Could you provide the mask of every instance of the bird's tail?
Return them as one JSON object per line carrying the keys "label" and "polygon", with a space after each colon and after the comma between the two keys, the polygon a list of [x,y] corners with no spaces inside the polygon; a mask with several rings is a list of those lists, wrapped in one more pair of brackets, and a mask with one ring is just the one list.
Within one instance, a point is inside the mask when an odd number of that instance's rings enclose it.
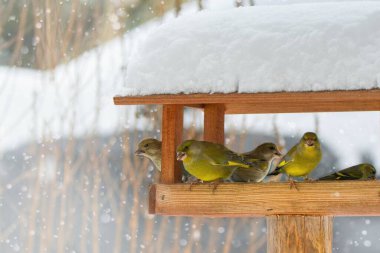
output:
{"label": "bird's tail", "polygon": [[357,177],[356,177],[349,174],[347,173],[337,172],[320,178],[317,180],[357,180],[361,178]]}
{"label": "bird's tail", "polygon": [[335,173],[332,174],[318,178],[318,180],[338,180],[342,177],[340,177]]}
{"label": "bird's tail", "polygon": [[280,168],[276,168],[273,172],[267,174],[267,176],[274,176],[280,174],[281,170],[280,172]]}

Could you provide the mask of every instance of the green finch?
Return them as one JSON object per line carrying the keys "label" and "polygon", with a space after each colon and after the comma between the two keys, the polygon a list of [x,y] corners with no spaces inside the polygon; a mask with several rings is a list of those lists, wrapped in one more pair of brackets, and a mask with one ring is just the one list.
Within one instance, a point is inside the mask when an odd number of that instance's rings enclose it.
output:
{"label": "green finch", "polygon": [[289,150],[287,154],[283,157],[277,167],[273,172],[267,175],[277,175],[281,173],[287,174],[290,180],[291,187],[295,186],[294,182],[291,177],[303,177],[308,180],[308,175],[311,171],[315,169],[321,160],[322,154],[320,143],[316,134],[312,132],[306,132],[303,136],[299,142]]}
{"label": "green finch", "polygon": [[[161,172],[162,147],[162,142],[158,140],[152,138],[148,138],[143,140],[138,144],[138,148],[135,152],[135,155],[143,157],[146,157],[153,162],[154,166]],[[190,182],[194,179],[182,168],[182,181],[185,182]]]}
{"label": "green finch", "polygon": [[237,167],[249,168],[250,163],[245,162],[241,156],[222,145],[210,142],[191,140],[185,140],[177,149],[177,160],[182,160],[185,170],[198,179],[204,181],[209,182],[228,178]]}
{"label": "green finch", "polygon": [[317,180],[364,180],[375,179],[376,173],[376,169],[370,164],[360,164],[353,166],[328,175],[320,178]]}
{"label": "green finch", "polygon": [[249,161],[247,162],[252,162],[252,166],[248,169],[244,168],[237,168],[230,177],[233,182],[261,182],[265,177],[268,173],[272,165],[274,159],[279,158],[281,155],[276,145],[272,143],[265,143],[260,145],[253,150],[249,152],[241,154],[244,160]]}
{"label": "green finch", "polygon": [[143,157],[150,159],[158,170],[161,171],[161,141],[152,138],[148,138],[143,140],[138,144],[138,147],[136,151],[135,150],[135,155]]}

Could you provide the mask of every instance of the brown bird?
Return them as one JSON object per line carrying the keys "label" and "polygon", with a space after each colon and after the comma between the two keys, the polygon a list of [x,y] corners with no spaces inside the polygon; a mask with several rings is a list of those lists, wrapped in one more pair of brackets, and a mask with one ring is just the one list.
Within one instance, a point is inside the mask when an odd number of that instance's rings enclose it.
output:
{"label": "brown bird", "polygon": [[136,151],[135,150],[135,155],[142,157],[145,157],[152,161],[156,168],[160,171],[161,171],[161,148],[162,144],[159,140],[152,138],[148,138],[143,140],[138,144],[138,147]]}
{"label": "brown bird", "polygon": [[252,165],[249,169],[243,168],[238,168],[232,173],[231,180],[234,182],[261,182],[265,177],[268,173],[273,164],[273,160],[282,156],[276,145],[272,143],[265,143],[260,145],[253,150],[249,152],[241,154],[244,160],[252,163]]}

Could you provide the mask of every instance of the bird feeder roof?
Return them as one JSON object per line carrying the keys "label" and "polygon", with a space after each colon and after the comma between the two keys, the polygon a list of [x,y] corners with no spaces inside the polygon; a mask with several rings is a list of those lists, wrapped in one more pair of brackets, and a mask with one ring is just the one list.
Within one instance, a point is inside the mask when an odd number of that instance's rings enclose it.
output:
{"label": "bird feeder roof", "polygon": [[150,33],[143,42],[136,47],[131,57],[127,72],[126,85],[122,92],[122,96],[136,96],[157,94],[198,93],[242,93],[341,90],[373,89],[380,87],[380,2],[341,2],[337,3],[318,3],[272,6],[254,6],[225,11],[204,11],[178,18],[162,25]]}

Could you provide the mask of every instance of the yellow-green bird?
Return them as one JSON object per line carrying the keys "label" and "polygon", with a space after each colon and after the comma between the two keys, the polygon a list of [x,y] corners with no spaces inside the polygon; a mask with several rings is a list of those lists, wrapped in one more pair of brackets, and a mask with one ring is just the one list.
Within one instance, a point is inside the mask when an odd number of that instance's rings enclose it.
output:
{"label": "yellow-green bird", "polygon": [[287,174],[289,178],[291,183],[291,187],[295,185],[291,177],[302,177],[307,180],[309,173],[313,171],[317,166],[321,160],[322,154],[320,143],[316,134],[312,132],[306,132],[303,136],[299,142],[288,151],[288,152],[282,159],[275,170],[267,175],[277,175],[281,173]]}
{"label": "yellow-green bird", "polygon": [[363,164],[359,164],[339,171],[320,178],[317,180],[371,180],[375,179],[376,175],[376,170],[373,165],[364,163]]}
{"label": "yellow-green bird", "polygon": [[162,144],[159,140],[152,138],[148,138],[143,140],[138,144],[138,147],[136,151],[135,150],[135,155],[148,158],[148,159],[152,161],[156,168],[160,171],[161,171],[161,148]]}
{"label": "yellow-green bird", "polygon": [[182,161],[186,171],[198,179],[207,182],[223,179],[227,179],[237,167],[249,168],[249,163],[245,162],[241,156],[222,145],[210,142],[191,140],[185,140],[177,149],[177,159]]}
{"label": "yellow-green bird", "polygon": [[252,163],[249,169],[243,168],[237,168],[230,177],[233,182],[261,182],[265,177],[268,173],[273,164],[273,160],[280,157],[281,154],[277,147],[274,143],[263,143],[257,147],[253,150],[249,152],[241,154],[244,160]]}

